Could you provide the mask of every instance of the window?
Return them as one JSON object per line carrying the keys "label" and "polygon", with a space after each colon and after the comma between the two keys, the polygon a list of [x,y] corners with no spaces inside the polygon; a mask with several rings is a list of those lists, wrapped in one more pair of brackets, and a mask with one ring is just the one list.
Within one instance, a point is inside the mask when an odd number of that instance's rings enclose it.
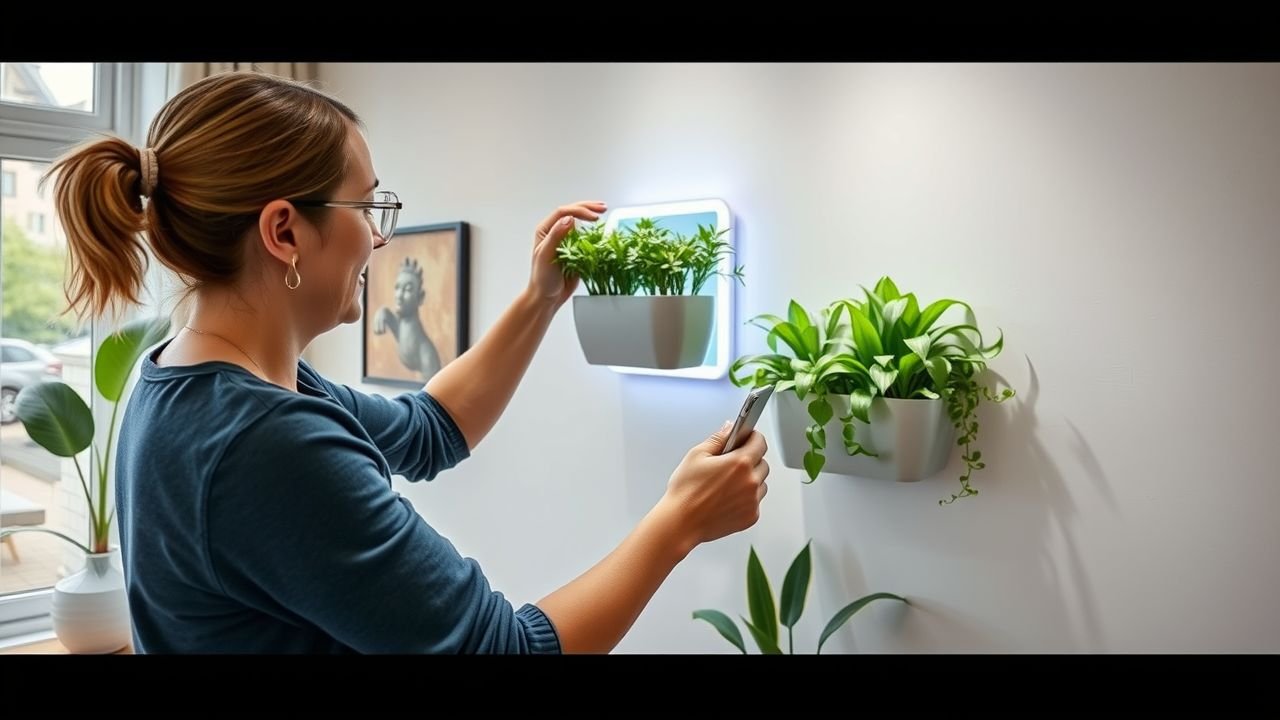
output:
{"label": "window", "polygon": [[[73,462],[54,456],[27,439],[23,424],[15,419],[13,402],[23,386],[60,378],[89,401],[100,430],[109,424],[102,403],[94,403],[90,362],[99,328],[96,322],[82,328],[71,314],[63,315],[67,246],[49,193],[38,192],[38,181],[53,159],[70,146],[104,131],[140,143],[140,89],[153,98],[163,94],[165,64],[0,63],[0,176],[3,180],[0,215],[0,384],[0,525],[38,525],[78,538],[88,538],[88,522],[83,493]],[[0,546],[0,647],[12,636],[50,631],[49,606],[52,584],[83,566],[83,554],[54,535],[31,532],[9,536]]]}

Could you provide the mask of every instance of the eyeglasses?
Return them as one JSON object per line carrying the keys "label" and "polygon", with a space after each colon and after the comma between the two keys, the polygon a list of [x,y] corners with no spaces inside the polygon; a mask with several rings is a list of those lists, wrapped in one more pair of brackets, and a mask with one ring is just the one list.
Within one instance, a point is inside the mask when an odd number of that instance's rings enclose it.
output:
{"label": "eyeglasses", "polygon": [[307,207],[361,208],[365,210],[365,214],[376,236],[374,249],[380,248],[386,245],[394,233],[399,210],[403,207],[396,194],[390,191],[377,191],[373,201],[327,201],[323,200],[293,201],[295,205]]}

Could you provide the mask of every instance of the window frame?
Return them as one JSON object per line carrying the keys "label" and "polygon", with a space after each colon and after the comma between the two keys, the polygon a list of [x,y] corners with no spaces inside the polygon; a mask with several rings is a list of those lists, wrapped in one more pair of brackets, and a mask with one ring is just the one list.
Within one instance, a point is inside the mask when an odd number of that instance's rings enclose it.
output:
{"label": "window frame", "polygon": [[[72,146],[101,133],[110,133],[140,145],[145,138],[145,124],[163,101],[168,81],[169,65],[161,63],[96,63],[95,70],[94,113],[0,102],[0,155],[3,159],[49,163]],[[52,588],[14,593],[0,598],[0,647],[27,642],[39,635],[49,636],[53,625],[49,615],[52,599]],[[92,391],[90,406],[98,433],[95,443],[103,443],[110,420],[110,405],[99,401]],[[90,324],[91,358],[96,356],[100,342],[111,330],[103,318],[95,318]]]}

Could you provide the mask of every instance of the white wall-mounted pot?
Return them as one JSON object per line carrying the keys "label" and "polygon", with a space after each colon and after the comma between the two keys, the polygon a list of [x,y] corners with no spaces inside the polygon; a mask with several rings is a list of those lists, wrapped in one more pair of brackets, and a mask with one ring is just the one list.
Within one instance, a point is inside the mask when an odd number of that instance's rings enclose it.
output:
{"label": "white wall-mounted pot", "polygon": [[702,364],[710,343],[714,322],[713,297],[700,295],[634,296],[580,295],[574,297],[574,317],[579,341],[588,364],[667,369],[695,367]]}
{"label": "white wall-mounted pot", "polygon": [[[826,426],[825,463],[821,472],[859,477],[910,482],[932,477],[943,470],[955,445],[955,429],[947,415],[945,403],[942,399],[889,399],[876,396],[869,410],[870,425],[854,418],[855,440],[878,457],[863,455],[849,456],[844,446],[842,417],[849,415],[849,397],[829,394],[828,399],[835,413]],[[808,404],[817,398],[811,393],[802,401],[792,389],[774,396],[775,416],[784,466],[804,470],[803,458],[810,446],[804,430],[814,423],[807,410]]]}
{"label": "white wall-mounted pot", "polygon": [[58,581],[55,586],[52,598],[51,616],[55,633],[61,643],[71,653],[97,654],[117,652],[131,643],[131,624],[123,571],[120,565],[120,553],[118,548],[108,552],[87,555],[84,568]]}

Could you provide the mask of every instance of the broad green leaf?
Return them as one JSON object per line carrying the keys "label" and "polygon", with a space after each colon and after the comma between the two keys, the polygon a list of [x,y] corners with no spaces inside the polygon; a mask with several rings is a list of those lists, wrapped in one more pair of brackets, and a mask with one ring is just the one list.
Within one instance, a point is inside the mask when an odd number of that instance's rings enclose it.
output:
{"label": "broad green leaf", "polygon": [[880,390],[881,394],[886,394],[896,378],[898,374],[898,370],[887,370],[879,365],[875,365],[870,368],[870,375],[873,381]]}
{"label": "broad green leaf", "polygon": [[838,329],[841,327],[840,320],[841,315],[845,308],[844,304],[838,302],[832,304],[827,310],[826,334],[829,339],[837,336]]}
{"label": "broad green leaf", "polygon": [[961,305],[968,308],[968,304],[961,301],[946,299],[942,299],[930,304],[921,314],[916,326],[912,332],[913,335],[919,335],[924,333],[930,329],[933,324],[947,309],[953,305]]}
{"label": "broad green leaf", "polygon": [[915,334],[915,329],[918,323],[920,316],[920,312],[917,299],[913,292],[906,295],[907,305],[902,317],[902,321],[904,329],[904,333],[911,334]]}
{"label": "broad green leaf", "polygon": [[948,381],[951,370],[951,364],[947,358],[935,356],[926,362],[927,369],[937,392],[945,396],[947,393]]}
{"label": "broad green leaf", "polygon": [[743,638],[735,623],[726,614],[715,610],[706,609],[693,612],[693,619],[705,620],[718,630],[720,634],[738,648],[743,654],[747,654]]}
{"label": "broad green leaf", "polygon": [[93,440],[94,424],[90,410],[78,393],[62,381],[47,381],[26,386],[17,396],[15,410],[17,417],[23,424],[27,434],[31,439],[54,455],[61,457],[73,457],[88,448]]}
{"label": "broad green leaf", "polygon": [[[797,358],[809,358],[810,354],[807,350],[805,340],[794,326],[787,322],[783,322],[775,327],[770,331],[770,337],[775,337],[780,339],[788,345]],[[776,351],[776,343],[770,343],[770,348]]]}
{"label": "broad green leaf", "polygon": [[853,602],[838,611],[828,623],[820,637],[817,652],[820,653],[822,646],[828,638],[849,620],[853,615],[871,602],[881,599],[892,599],[907,603],[906,599],[895,594],[882,592],[868,595]]}
{"label": "broad green leaf", "polygon": [[851,337],[842,337],[828,338],[824,344],[822,350],[823,354],[831,354],[842,351],[849,354],[851,358],[856,351],[856,346]]}
{"label": "broad green leaf", "polygon": [[863,309],[865,315],[878,331],[881,326],[884,306],[884,300],[879,296],[863,288],[864,293],[869,300]]}
{"label": "broad green leaf", "polygon": [[811,480],[815,479],[821,471],[825,463],[825,456],[810,450],[805,453],[803,458],[803,462],[806,472]]}
{"label": "broad green leaf", "polygon": [[127,322],[116,332],[110,334],[102,342],[94,361],[95,382],[99,393],[108,401],[114,403],[119,402],[134,367],[139,358],[148,348],[164,339],[169,332],[170,322],[167,317],[148,317]]}
{"label": "broad green leaf", "polygon": [[885,303],[882,336],[886,349],[892,349],[897,338],[912,334],[908,332],[904,333],[900,326],[900,321],[907,305],[907,300],[901,297]]}
{"label": "broad green leaf", "polygon": [[812,358],[817,358],[821,353],[819,331],[816,326],[809,326],[802,331],[801,336],[806,353],[805,357]]}
{"label": "broad green leaf", "polygon": [[775,384],[775,393],[782,393],[795,387],[796,384],[794,380],[784,380]]}
{"label": "broad green leaf", "polygon": [[798,396],[802,399],[808,395],[815,385],[817,377],[815,373],[811,372],[800,372],[795,375],[795,385]]}
{"label": "broad green leaf", "polygon": [[859,310],[850,310],[852,317],[853,337],[858,350],[864,363],[870,364],[875,356],[885,354],[878,332],[869,319]]}
{"label": "broad green leaf", "polygon": [[859,389],[853,391],[850,396],[850,407],[852,415],[864,423],[870,423],[869,412],[874,397],[869,391]]}
{"label": "broad green leaf", "polygon": [[891,354],[885,354],[883,355],[877,355],[874,359],[877,365],[888,369],[890,361],[894,360],[895,356]]}
{"label": "broad green leaf", "polygon": [[921,361],[927,361],[932,341],[929,335],[926,334],[904,340],[907,345]]}
{"label": "broad green leaf", "polygon": [[752,546],[749,557],[747,578],[749,606],[752,624],[775,644],[777,643],[778,633],[776,608],[770,584],[758,556]]}
{"label": "broad green leaf", "polygon": [[930,399],[937,399],[941,397],[938,394],[932,391],[927,388],[921,388],[915,392],[918,394]]}
{"label": "broad green leaf", "polygon": [[780,603],[780,621],[783,626],[793,628],[800,618],[804,609],[811,573],[810,541],[793,561],[786,574],[783,585]]}
{"label": "broad green leaf", "polygon": [[742,620],[749,630],[757,644],[763,654],[783,654],[778,645],[776,637],[770,637],[763,629],[758,627],[743,617]]}
{"label": "broad green leaf", "polygon": [[789,307],[789,320],[798,330],[802,332],[811,326],[811,320],[808,314],[803,307],[798,304],[795,300],[791,300]]}
{"label": "broad green leaf", "polygon": [[904,356],[899,364],[899,375],[897,380],[900,392],[899,397],[906,397],[906,391],[910,386],[914,378],[915,373],[923,367],[923,363],[917,354],[913,352]]}
{"label": "broad green leaf", "polygon": [[897,299],[901,296],[897,287],[894,283],[888,276],[884,276],[878,282],[876,286],[876,294],[883,298],[886,303]]}
{"label": "broad green leaf", "polygon": [[1002,329],[998,328],[999,336],[997,340],[990,346],[981,350],[984,357],[988,359],[992,359],[999,355],[1003,347],[1003,334]]}
{"label": "broad green leaf", "polygon": [[821,397],[808,404],[808,412],[811,418],[820,426],[825,426],[833,415],[833,409],[826,397]]}

